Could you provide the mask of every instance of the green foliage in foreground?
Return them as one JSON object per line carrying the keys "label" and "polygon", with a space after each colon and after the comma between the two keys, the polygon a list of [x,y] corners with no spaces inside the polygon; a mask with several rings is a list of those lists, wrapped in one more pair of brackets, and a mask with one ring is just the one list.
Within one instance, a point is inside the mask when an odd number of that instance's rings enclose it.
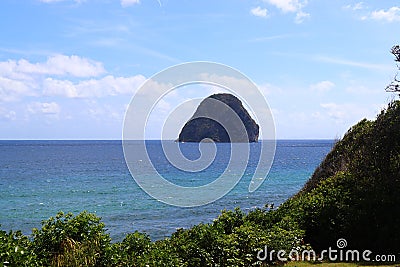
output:
{"label": "green foliage in foreground", "polygon": [[348,249],[371,250],[375,253],[389,253],[400,258],[400,155],[400,102],[393,102],[373,121],[364,120],[352,127],[342,140],[338,142],[318,168],[302,190],[275,210],[256,209],[246,214],[239,209],[232,211],[222,211],[219,217],[209,224],[200,224],[188,229],[179,229],[169,238],[152,242],[147,234],[136,232],[127,235],[122,242],[112,243],[100,219],[93,214],[84,212],[76,216],[60,213],[41,224],[42,228],[33,230],[32,236],[28,237],[18,232],[8,232],[0,231],[0,265],[9,266],[188,266],[266,266],[278,263],[276,254],[266,261],[257,260],[257,252],[268,246],[268,251],[276,250],[296,251],[300,252],[311,247],[318,252],[329,247],[336,248],[336,239],[345,238],[348,243]]}
{"label": "green foliage in foreground", "polygon": [[31,241],[19,231],[14,232],[10,231],[9,233],[0,230],[0,266],[43,266],[42,262],[38,258],[38,256],[34,253]]}
{"label": "green foliage in foreground", "polygon": [[71,213],[67,214],[60,213],[43,222],[41,230],[33,229],[33,240],[32,245],[34,253],[47,265],[60,266],[76,266],[80,265],[89,266],[97,266],[101,265],[106,261],[105,256],[110,243],[110,238],[105,232],[104,225],[96,215],[84,212],[74,217]]}
{"label": "green foliage in foreground", "polygon": [[261,266],[267,263],[257,260],[257,251],[264,249],[265,245],[274,250],[284,249],[289,250],[302,248],[300,238],[304,233],[297,225],[290,222],[283,222],[273,225],[268,217],[269,211],[258,209],[246,215],[239,208],[233,211],[223,211],[219,217],[211,224],[200,224],[186,230],[182,229],[177,230],[170,238],[154,242],[144,233],[135,232],[127,235],[122,242],[112,243],[105,231],[104,224],[93,214],[83,212],[76,216],[69,213],[65,214],[61,212],[42,223],[42,229],[34,229],[30,239],[19,232],[0,232],[0,262],[6,266],[170,266]]}

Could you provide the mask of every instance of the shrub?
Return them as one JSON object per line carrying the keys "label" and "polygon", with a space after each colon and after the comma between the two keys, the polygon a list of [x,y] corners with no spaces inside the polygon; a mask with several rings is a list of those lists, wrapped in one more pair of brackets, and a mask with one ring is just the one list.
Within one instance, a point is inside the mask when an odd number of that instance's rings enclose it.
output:
{"label": "shrub", "polygon": [[83,212],[74,217],[71,213],[66,214],[59,212],[56,216],[42,222],[42,229],[33,229],[33,243],[34,251],[46,264],[54,266],[97,266],[104,265],[106,260],[104,256],[110,244],[110,240],[109,235],[105,233],[104,224],[100,222],[100,218],[93,214]]}
{"label": "shrub", "polygon": [[127,234],[122,242],[113,244],[111,248],[107,254],[107,259],[109,260],[108,265],[115,266],[127,266],[125,267],[134,266],[140,266],[146,259],[146,255],[151,251],[152,245],[149,235],[136,231],[133,233]]}
{"label": "shrub", "polygon": [[8,233],[4,231],[0,230],[0,265],[9,266],[42,266],[42,262],[38,259],[37,255],[33,252],[30,240],[19,231],[11,231]]}

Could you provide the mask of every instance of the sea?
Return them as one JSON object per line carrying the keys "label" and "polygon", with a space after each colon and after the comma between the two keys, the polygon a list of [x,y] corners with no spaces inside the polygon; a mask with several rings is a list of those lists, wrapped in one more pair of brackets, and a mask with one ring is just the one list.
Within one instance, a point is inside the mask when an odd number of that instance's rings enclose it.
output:
{"label": "sea", "polygon": [[[211,223],[224,209],[229,210],[239,207],[246,212],[273,203],[275,208],[298,192],[333,146],[334,140],[277,140],[276,151],[272,166],[264,182],[255,192],[249,192],[248,185],[254,173],[254,168],[247,168],[238,184],[228,194],[209,204],[196,207],[177,207],[166,204],[152,197],[142,190],[130,173],[124,158],[122,142],[118,140],[67,140],[54,140],[16,141],[9,140],[0,142],[0,230],[20,230],[27,235],[32,234],[32,228],[40,228],[42,221],[54,216],[60,211],[77,214],[85,210],[100,216],[113,241],[121,241],[127,233],[138,231],[145,232],[155,241],[169,236],[179,228],[187,228],[200,223]],[[229,159],[229,144],[216,144],[218,161],[199,174],[185,172],[171,166],[163,152],[161,141],[148,140],[146,147],[153,164],[159,172],[172,182],[184,186],[194,186],[210,182],[223,172]],[[194,159],[200,155],[199,145],[191,143],[179,144],[186,157]],[[251,144],[249,166],[257,165],[260,147],[263,141]]]}

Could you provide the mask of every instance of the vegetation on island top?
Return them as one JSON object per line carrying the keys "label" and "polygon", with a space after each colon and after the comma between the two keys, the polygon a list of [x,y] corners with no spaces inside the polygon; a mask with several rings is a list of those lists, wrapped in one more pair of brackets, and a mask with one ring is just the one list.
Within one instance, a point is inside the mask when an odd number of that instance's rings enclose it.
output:
{"label": "vegetation on island top", "polygon": [[[326,157],[300,192],[288,200],[275,210],[265,208],[253,210],[246,214],[238,208],[232,211],[223,211],[212,223],[196,225],[189,229],[179,229],[168,238],[152,242],[147,234],[138,232],[130,233],[120,242],[112,243],[104,225],[96,215],[85,212],[76,215],[60,213],[42,223],[41,229],[33,229],[32,236],[25,236],[20,231],[0,232],[0,265],[7,266],[196,266],[264,266],[283,264],[276,253],[262,261],[258,256],[258,252],[268,248],[268,251],[295,251],[299,253],[312,249],[318,254],[331,247],[337,249],[337,240],[344,237],[347,242],[345,249],[362,251],[371,250],[370,259],[377,255],[393,255],[398,262],[400,258],[400,189],[400,101],[393,101],[377,117],[375,121],[363,120],[351,128]],[[363,264],[333,263],[327,264],[323,266],[364,266]],[[286,266],[311,266],[304,262],[291,262]],[[313,266],[321,266],[317,261]]]}

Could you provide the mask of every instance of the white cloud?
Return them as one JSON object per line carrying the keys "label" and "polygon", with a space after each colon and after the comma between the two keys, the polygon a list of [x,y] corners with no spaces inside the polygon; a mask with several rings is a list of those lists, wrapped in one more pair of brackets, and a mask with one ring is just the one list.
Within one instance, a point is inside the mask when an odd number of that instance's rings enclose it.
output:
{"label": "white cloud", "polygon": [[61,55],[57,55],[49,58],[46,62],[33,64],[25,60],[20,60],[18,63],[18,70],[22,72],[35,74],[56,75],[70,75],[76,77],[89,77],[98,76],[106,72],[105,71],[102,63],[91,60],[74,55],[70,56]]}
{"label": "white cloud", "polygon": [[61,96],[69,98],[79,97],[77,90],[75,86],[72,81],[66,80],[59,80],[51,78],[46,78],[43,82],[43,95],[48,96]]}
{"label": "white cloud", "polygon": [[100,97],[125,94],[133,94],[145,80],[145,76],[139,75],[128,77],[116,77],[109,75],[99,79],[84,80],[77,83],[74,83],[68,80],[60,80],[49,78],[45,79],[43,83],[43,94],[47,96],[60,96],[70,98],[81,98]]}
{"label": "white cloud", "polygon": [[380,10],[374,11],[369,14],[370,15],[362,18],[364,19],[369,19],[385,21],[389,22],[393,22],[400,21],[400,7],[395,6],[390,8],[386,11],[382,9],[383,10]]}
{"label": "white cloud", "polygon": [[15,80],[3,77],[0,76],[0,102],[6,102],[19,100],[21,98],[25,96],[34,96],[35,94],[33,90],[26,84],[22,81]]}
{"label": "white cloud", "polygon": [[302,9],[302,7],[306,5],[307,3],[307,1],[301,2],[298,0],[266,0],[266,2],[270,3],[270,4],[275,6],[279,9],[286,13],[287,12],[297,12]]}
{"label": "white cloud", "polygon": [[308,13],[302,12],[304,11],[300,11],[296,13],[295,22],[295,23],[300,24],[306,20],[306,19],[310,18],[310,14]]}
{"label": "white cloud", "polygon": [[319,92],[321,93],[330,91],[335,85],[333,82],[329,81],[325,80],[327,81],[322,81],[315,84],[312,84],[310,87],[311,91]]}
{"label": "white cloud", "polygon": [[124,7],[133,6],[131,5],[139,4],[140,2],[140,0],[121,0],[121,6]]}
{"label": "white cloud", "polygon": [[359,2],[358,3],[351,5],[353,4],[346,5],[342,7],[345,9],[347,9],[355,11],[365,9],[365,5],[364,2]]}
{"label": "white cloud", "polygon": [[55,102],[35,102],[28,105],[28,112],[32,114],[36,114],[53,115],[58,115],[61,109],[59,105]]}
{"label": "white cloud", "polygon": [[2,77],[17,80],[26,80],[24,81],[32,80],[32,77],[28,74],[17,71],[17,62],[12,60],[10,60],[6,61],[0,62],[0,73]]}
{"label": "white cloud", "polygon": [[58,55],[54,55],[56,56],[49,57],[46,62],[34,63],[29,62],[25,59],[21,59],[17,61],[13,60],[6,61],[0,62],[0,70],[4,70],[3,75],[7,74],[20,75],[34,74],[37,75],[54,75],[63,76],[86,77],[94,77],[106,73],[102,63],[85,58],[73,55],[72,56]]}
{"label": "white cloud", "polygon": [[296,13],[295,22],[297,23],[301,23],[306,19],[310,17],[310,14],[303,11],[303,8],[308,4],[308,0],[265,0],[263,1],[266,2],[274,6],[280,10],[284,13]]}
{"label": "white cloud", "polygon": [[[48,59],[44,66],[47,71],[51,74],[53,73],[59,75],[64,75],[68,74],[77,77],[91,77],[100,75],[106,72],[105,71],[102,63],[87,59],[88,58],[83,58],[76,56],[57,55]],[[51,68],[54,71],[49,71]]]}
{"label": "white cloud", "polygon": [[[133,94],[140,85],[145,81],[145,76],[139,75],[128,77],[116,77],[109,75],[99,78],[81,79],[84,78],[98,76],[106,72],[102,63],[75,56],[57,55],[49,58],[46,62],[32,63],[25,59],[15,60],[11,60],[0,62],[0,102],[17,101],[24,97],[33,96],[38,97],[43,96],[60,96],[70,98],[87,97],[101,97],[113,95],[129,94]],[[59,79],[54,76],[66,76],[66,79]]]}
{"label": "white cloud", "polygon": [[259,6],[258,6],[254,8],[250,11],[254,16],[263,17],[267,17],[268,13],[268,10],[266,8],[262,8]]}

